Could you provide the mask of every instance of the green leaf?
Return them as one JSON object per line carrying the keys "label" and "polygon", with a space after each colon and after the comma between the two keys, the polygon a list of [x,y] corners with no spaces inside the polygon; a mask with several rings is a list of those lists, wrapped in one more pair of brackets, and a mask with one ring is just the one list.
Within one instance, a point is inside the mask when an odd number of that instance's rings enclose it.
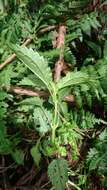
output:
{"label": "green leaf", "polygon": [[10,64],[7,68],[0,73],[0,86],[6,86],[6,87],[10,86],[11,80],[13,78],[17,76],[17,72],[16,74],[13,70],[13,66],[11,65]]}
{"label": "green leaf", "polygon": [[77,72],[69,73],[64,77],[61,79],[60,80],[58,84],[58,88],[59,90],[66,87],[71,86],[78,85],[82,83],[88,82],[89,80],[89,76],[85,73],[83,73],[79,71]]}
{"label": "green leaf", "polygon": [[35,87],[35,83],[27,77],[25,77],[17,84],[27,86],[31,86]]}
{"label": "green leaf", "polygon": [[38,78],[33,74],[29,75],[28,76],[23,78],[18,84],[20,85],[29,86],[36,87],[40,89],[46,89],[46,86],[44,86],[44,83]]}
{"label": "green leaf", "polygon": [[42,81],[49,91],[51,90],[50,84],[52,80],[52,74],[49,67],[48,66],[48,65],[44,58],[38,54],[39,53],[33,51],[31,48],[29,50],[27,47],[23,47],[16,45],[11,44],[11,48],[16,54],[19,59],[36,75],[37,79],[38,78]]}
{"label": "green leaf", "polygon": [[2,91],[0,91],[0,101],[2,100],[6,100],[4,99],[9,96],[8,95],[6,92]]}
{"label": "green leaf", "polygon": [[23,100],[19,103],[17,104],[23,105],[27,105],[40,106],[41,107],[43,103],[43,100],[38,97],[29,97],[31,98],[27,98]]}
{"label": "green leaf", "polygon": [[[1,107],[1,105],[0,105],[0,120],[3,119],[6,116],[6,111],[8,110],[5,107]],[[1,103],[0,103],[1,104]]]}
{"label": "green leaf", "polygon": [[95,148],[91,148],[88,154],[87,159],[87,164],[89,165],[89,169],[90,171],[93,170],[97,169],[98,166],[101,158],[100,157],[98,150]]}
{"label": "green leaf", "polygon": [[17,149],[11,153],[12,156],[15,161],[18,165],[23,165],[24,163],[24,152],[23,154],[22,150],[19,150]]}
{"label": "green leaf", "polygon": [[48,175],[52,183],[55,188],[55,190],[65,190],[66,184],[68,180],[68,165],[66,160],[62,159],[55,159],[57,160],[53,160],[48,167]]}
{"label": "green leaf", "polygon": [[13,146],[12,141],[11,141],[4,136],[0,139],[0,154],[5,154],[3,155],[10,154],[11,153]]}
{"label": "green leaf", "polygon": [[32,147],[30,151],[35,163],[36,163],[36,164],[39,168],[39,164],[41,159],[41,152],[40,154],[39,148],[40,140],[38,140],[35,146]]}
{"label": "green leaf", "polygon": [[[52,116],[51,113],[42,107],[39,107],[35,108],[33,116],[36,130],[40,132],[40,134],[42,134],[43,135],[51,129],[50,126],[52,120]],[[38,126],[39,124],[39,128]]]}
{"label": "green leaf", "polygon": [[103,130],[99,136],[99,140],[101,141],[103,141],[107,140],[107,130],[105,128],[104,131]]}
{"label": "green leaf", "polygon": [[2,143],[2,141],[6,136],[6,127],[4,122],[0,120],[0,147]]}
{"label": "green leaf", "polygon": [[94,51],[95,55],[99,58],[101,58],[102,53],[101,48],[100,46],[95,43],[90,41],[86,41],[87,45]]}
{"label": "green leaf", "polygon": [[85,0],[81,1],[74,1],[76,0],[70,2],[70,8],[74,9],[79,8],[83,8],[85,6],[87,6],[85,5],[89,2]]}
{"label": "green leaf", "polygon": [[107,60],[107,42],[105,42],[104,46],[103,55],[104,53],[104,58],[106,58]]}

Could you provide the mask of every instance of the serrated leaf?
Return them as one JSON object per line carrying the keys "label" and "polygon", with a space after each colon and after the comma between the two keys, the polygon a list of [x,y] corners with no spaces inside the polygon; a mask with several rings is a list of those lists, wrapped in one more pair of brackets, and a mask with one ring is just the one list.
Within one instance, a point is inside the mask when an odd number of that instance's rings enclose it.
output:
{"label": "serrated leaf", "polygon": [[34,86],[35,88],[35,83],[27,77],[25,77],[17,84],[19,85],[30,86]]}
{"label": "serrated leaf", "polygon": [[55,190],[65,190],[66,184],[68,180],[68,165],[66,160],[62,159],[55,159],[57,160],[53,160],[48,167],[48,175],[52,183],[55,188]]}
{"label": "serrated leaf", "polygon": [[0,73],[0,86],[6,86],[6,87],[10,86],[11,80],[13,78],[17,76],[17,72],[16,74],[13,70],[13,66],[11,65],[10,64],[7,68]]}
{"label": "serrated leaf", "polygon": [[59,90],[66,87],[75,85],[79,85],[80,84],[88,81],[89,80],[89,76],[86,74],[79,71],[77,72],[69,73],[64,77],[61,79],[60,80],[58,84],[58,88]]}
{"label": "serrated leaf", "polygon": [[30,69],[36,76],[36,77],[40,79],[48,89],[50,92],[50,83],[52,80],[52,74],[50,68],[49,68],[47,63],[45,59],[41,56],[40,57],[39,53],[33,51],[31,48],[29,49],[26,47],[22,47],[17,45],[13,45],[13,43],[11,46],[12,50],[16,53],[17,57]]}
{"label": "serrated leaf", "polygon": [[101,141],[105,141],[107,138],[107,130],[105,128],[104,132],[103,130],[99,136],[99,140]]}
{"label": "serrated leaf", "polygon": [[96,148],[91,148],[88,154],[87,158],[87,162],[89,166],[89,169],[90,171],[96,169],[98,166],[99,162],[101,158],[99,157],[99,153]]}
{"label": "serrated leaf", "polygon": [[43,103],[43,100],[38,97],[29,97],[31,98],[27,98],[23,100],[19,103],[17,104],[23,105],[27,105],[40,106],[41,107]]}
{"label": "serrated leaf", "polygon": [[[42,108],[38,107],[36,108],[35,108],[33,116],[36,130],[40,132],[40,134],[44,134],[43,135],[51,129],[50,126],[52,118],[51,113],[42,107],[40,107]],[[38,126],[39,124],[39,128]]]}
{"label": "serrated leaf", "polygon": [[8,97],[8,94],[6,92],[2,91],[0,91],[0,101],[6,99],[4,98]]}
{"label": "serrated leaf", "polygon": [[36,87],[40,89],[46,89],[46,86],[44,86],[44,83],[38,78],[34,75],[32,74],[33,75],[28,75],[28,77],[24,77],[18,84],[20,85],[29,86]]}

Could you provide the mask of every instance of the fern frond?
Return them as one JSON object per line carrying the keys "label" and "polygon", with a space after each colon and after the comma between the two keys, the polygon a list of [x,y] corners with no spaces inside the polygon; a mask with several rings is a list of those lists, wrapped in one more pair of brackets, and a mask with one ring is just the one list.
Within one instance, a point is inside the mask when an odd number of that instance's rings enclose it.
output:
{"label": "fern frond", "polygon": [[69,8],[75,9],[79,8],[79,9],[84,7],[85,6],[86,6],[89,1],[88,0],[84,0],[80,1],[81,0],[75,1],[75,0],[71,2],[69,6],[71,7]]}
{"label": "fern frond", "polygon": [[89,112],[87,112],[83,110],[78,110],[80,111],[75,111],[71,112],[71,120],[73,120],[77,125],[78,126],[80,127],[78,128],[91,129],[89,128],[93,128],[97,125],[96,124],[98,125],[103,124],[107,124],[107,122],[99,118],[96,118],[94,114]]}
{"label": "fern frond", "polygon": [[71,51],[69,47],[67,47],[66,49],[65,47],[64,56],[65,61],[74,65],[76,65],[76,58],[72,51]]}
{"label": "fern frond", "polygon": [[17,76],[17,74],[18,73],[14,72],[13,67],[13,65],[9,65],[6,69],[1,72],[0,73],[0,87],[5,86],[5,87],[9,87],[11,83],[11,79]]}
{"label": "fern frond", "polygon": [[60,53],[60,51],[58,48],[50,50],[49,51],[41,52],[39,53],[46,58],[51,59],[58,57]]}
{"label": "fern frond", "polygon": [[105,129],[106,130],[102,131],[97,140],[93,148],[90,148],[89,152],[88,153],[86,162],[87,162],[89,169],[89,171],[96,170],[96,172],[104,177],[105,177],[106,173],[107,159],[106,160],[107,156],[107,150],[106,152],[107,141],[107,130]]}

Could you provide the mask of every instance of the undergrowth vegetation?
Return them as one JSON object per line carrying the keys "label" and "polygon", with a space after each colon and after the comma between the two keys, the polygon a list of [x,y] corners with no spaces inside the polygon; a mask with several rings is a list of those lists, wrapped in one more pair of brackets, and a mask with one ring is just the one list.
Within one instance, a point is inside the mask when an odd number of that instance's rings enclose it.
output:
{"label": "undergrowth vegetation", "polygon": [[107,111],[107,40],[107,1],[74,0],[70,1],[66,0],[38,0],[0,0],[0,158],[1,162],[0,169],[0,185],[1,189],[10,189],[14,188],[23,189],[26,187],[29,189],[60,190],[78,189],[76,190],[101,190],[107,187],[107,119],[106,115]]}

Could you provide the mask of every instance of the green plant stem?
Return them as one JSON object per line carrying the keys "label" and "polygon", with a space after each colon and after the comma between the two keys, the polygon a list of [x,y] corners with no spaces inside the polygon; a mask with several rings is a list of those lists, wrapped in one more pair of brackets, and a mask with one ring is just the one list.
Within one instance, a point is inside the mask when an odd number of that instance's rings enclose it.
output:
{"label": "green plant stem", "polygon": [[74,187],[78,190],[81,190],[78,186],[69,180],[68,183],[70,185],[73,187]]}
{"label": "green plant stem", "polygon": [[55,138],[56,129],[58,126],[58,120],[57,122],[58,116],[58,104],[57,95],[57,91],[55,87],[55,86],[54,82],[52,85],[53,93],[52,97],[54,105],[54,115],[52,127],[52,141],[54,144]]}

